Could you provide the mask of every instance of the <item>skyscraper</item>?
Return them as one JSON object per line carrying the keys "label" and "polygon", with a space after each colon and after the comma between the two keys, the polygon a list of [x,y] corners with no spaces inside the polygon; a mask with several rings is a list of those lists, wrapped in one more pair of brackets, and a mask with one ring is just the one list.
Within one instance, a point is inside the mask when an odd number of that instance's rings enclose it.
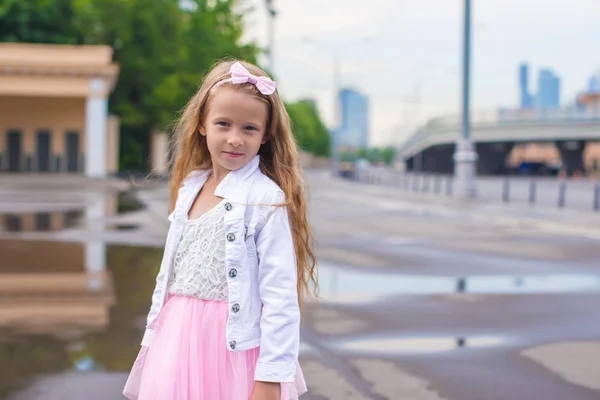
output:
{"label": "skyscraper", "polygon": [[588,86],[588,92],[593,93],[600,93],[600,71],[596,76],[592,76],[589,81]]}
{"label": "skyscraper", "polygon": [[535,103],[536,107],[540,109],[547,109],[558,108],[560,105],[560,79],[550,69],[541,69],[538,78],[538,91]]}
{"label": "skyscraper", "polygon": [[525,63],[521,64],[519,72],[520,84],[520,109],[527,109],[532,108],[533,104],[532,97],[529,91],[529,66]]}
{"label": "skyscraper", "polygon": [[341,123],[338,141],[339,145],[356,148],[362,147],[364,148],[368,147],[369,129],[369,103],[368,98],[359,92],[352,89],[345,88],[339,91],[339,97],[341,117]]}

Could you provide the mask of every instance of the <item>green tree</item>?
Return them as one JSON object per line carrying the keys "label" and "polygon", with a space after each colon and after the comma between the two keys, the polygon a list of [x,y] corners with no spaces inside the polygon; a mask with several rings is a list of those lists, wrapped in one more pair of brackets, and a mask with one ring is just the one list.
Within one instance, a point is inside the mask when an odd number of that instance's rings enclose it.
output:
{"label": "green tree", "polygon": [[359,148],[357,152],[357,158],[362,159],[367,159],[368,154],[368,150],[365,148]]}
{"label": "green tree", "polygon": [[316,106],[314,102],[309,100],[301,100],[294,103],[289,103],[285,105],[292,121],[293,130],[298,144],[303,150],[319,156],[329,156],[330,140],[329,133],[322,121],[320,117]]}
{"label": "green tree", "polygon": [[382,161],[381,153],[379,149],[377,148],[369,148],[367,151],[367,160],[371,162],[372,163],[377,163],[381,161]]}
{"label": "green tree", "polygon": [[381,158],[384,163],[389,166],[392,164],[395,159],[396,155],[396,150],[393,146],[390,146],[383,148],[380,153],[381,154]]}
{"label": "green tree", "polygon": [[119,81],[110,99],[110,110],[121,118],[121,153],[120,168],[125,169],[145,169],[149,145],[149,134],[155,129],[167,129],[178,112],[197,88],[205,72],[219,59],[226,57],[242,58],[254,63],[259,50],[254,44],[242,45],[243,23],[237,0],[204,0],[188,1],[188,7],[181,9],[180,0],[4,0],[0,5],[0,41],[66,44],[108,44],[115,50],[115,61],[120,64]]}
{"label": "green tree", "polygon": [[0,4],[0,41],[7,42],[51,43],[60,44],[81,44],[85,43],[84,33],[82,28],[85,24],[81,12],[84,5],[81,1],[76,2],[71,0],[3,0]]}

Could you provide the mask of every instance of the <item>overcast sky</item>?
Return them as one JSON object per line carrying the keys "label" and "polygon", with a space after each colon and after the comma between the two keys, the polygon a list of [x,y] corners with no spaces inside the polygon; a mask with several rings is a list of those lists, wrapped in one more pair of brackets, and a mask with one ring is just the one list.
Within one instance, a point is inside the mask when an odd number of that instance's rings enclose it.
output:
{"label": "overcast sky", "polygon": [[[326,124],[331,125],[333,114],[333,72],[332,53],[337,50],[342,60],[342,86],[355,88],[369,96],[371,104],[371,144],[381,144],[400,139],[426,118],[460,112],[462,28],[463,0],[273,0],[277,10],[275,50],[275,76],[282,94],[288,100],[315,98]],[[536,90],[538,69],[549,66],[561,79],[561,95],[563,103],[573,100],[577,92],[585,88],[589,77],[600,69],[600,0],[473,0],[473,80],[472,101],[474,111],[494,110],[499,107],[514,107],[518,105],[518,67],[521,62],[529,62],[531,89]],[[267,29],[266,23],[267,15],[263,0],[244,0],[255,7],[255,11],[246,16],[247,37],[266,47]],[[305,37],[329,46],[330,51],[305,42]]]}

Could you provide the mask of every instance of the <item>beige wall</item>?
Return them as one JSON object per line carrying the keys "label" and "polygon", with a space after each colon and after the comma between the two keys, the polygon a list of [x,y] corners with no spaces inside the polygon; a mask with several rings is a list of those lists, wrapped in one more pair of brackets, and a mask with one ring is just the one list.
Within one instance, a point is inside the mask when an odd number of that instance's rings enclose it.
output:
{"label": "beige wall", "polygon": [[595,160],[598,168],[600,168],[600,142],[589,142],[586,144],[586,148],[583,155],[585,164],[587,169],[592,169]]}
{"label": "beige wall", "polygon": [[117,116],[113,115],[109,115],[107,123],[107,173],[112,174],[118,172],[119,145],[120,135],[120,120]]}
{"label": "beige wall", "polygon": [[515,166],[525,161],[532,162],[544,162],[549,163],[560,162],[561,158],[556,146],[552,141],[547,143],[516,144],[508,157],[508,161],[509,165]]}
{"label": "beige wall", "polygon": [[[32,155],[35,160],[37,131],[44,128],[51,132],[51,156],[62,156],[62,169],[65,170],[65,158],[66,134],[70,131],[80,132],[80,154],[85,154],[85,98],[28,97],[24,96],[0,96],[0,152],[6,152],[7,130],[16,129],[22,132],[22,169],[25,168],[25,155]],[[114,173],[118,172],[119,136],[120,122],[118,117],[110,115],[108,119],[106,136],[107,144],[107,165],[108,173]],[[51,158],[51,171],[55,170],[54,160]]]}
{"label": "beige wall", "polygon": [[89,78],[84,76],[77,77],[59,76],[18,76],[0,75],[0,96],[22,96],[71,97],[77,97],[81,98],[86,97],[90,94],[90,89]]}
{"label": "beige wall", "polygon": [[[543,162],[548,163],[561,162],[560,154],[553,142],[546,143],[516,144],[509,156],[508,161],[509,165],[515,166],[524,161],[535,162]],[[588,170],[593,168],[594,159],[597,160],[598,166],[600,168],[600,142],[587,142],[583,157],[585,165]]]}
{"label": "beige wall", "polygon": [[169,135],[160,131],[153,131],[151,137],[151,168],[153,174],[162,175],[168,174],[169,170]]}
{"label": "beige wall", "polygon": [[69,98],[52,98],[8,96],[10,97],[0,97],[0,137],[0,150],[4,151],[6,142],[6,130],[11,129],[20,129],[23,133],[24,152],[33,152],[35,148],[35,136],[37,129],[49,129],[52,133],[51,150],[53,154],[60,154],[64,153],[65,141],[64,137],[67,130],[75,130],[81,133],[81,145],[83,150],[85,143],[85,99]]}

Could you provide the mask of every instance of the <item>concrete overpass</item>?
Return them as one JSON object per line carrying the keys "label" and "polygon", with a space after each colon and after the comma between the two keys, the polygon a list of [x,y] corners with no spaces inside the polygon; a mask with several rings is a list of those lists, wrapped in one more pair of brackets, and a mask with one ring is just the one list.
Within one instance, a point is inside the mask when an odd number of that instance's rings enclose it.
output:
{"label": "concrete overpass", "polygon": [[[500,174],[505,172],[506,159],[516,144],[547,142],[554,143],[560,155],[565,172],[570,176],[576,171],[584,172],[586,168],[583,159],[584,151],[589,142],[600,142],[600,110],[564,110],[540,111],[531,110],[499,111],[488,113],[472,113],[472,138],[479,156],[478,174]],[[455,143],[461,134],[460,115],[432,119],[419,129],[398,148],[398,157],[405,162],[407,170],[437,173],[451,173],[453,169],[453,156]]]}

